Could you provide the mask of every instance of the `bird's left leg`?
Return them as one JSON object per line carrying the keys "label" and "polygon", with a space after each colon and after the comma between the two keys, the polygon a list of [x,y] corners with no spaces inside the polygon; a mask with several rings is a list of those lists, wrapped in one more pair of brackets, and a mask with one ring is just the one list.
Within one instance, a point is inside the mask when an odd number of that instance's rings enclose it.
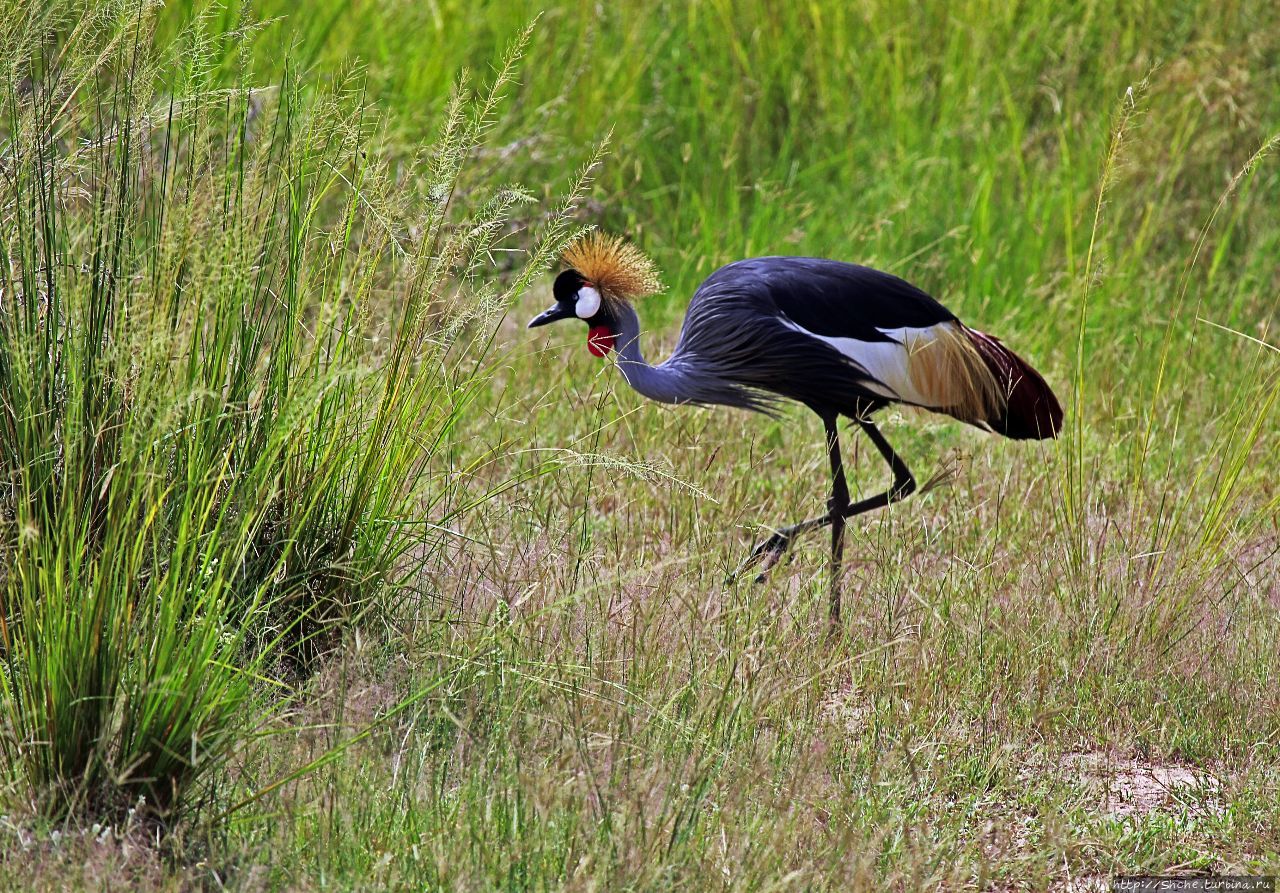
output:
{"label": "bird's left leg", "polygon": [[[854,503],[847,502],[840,516],[842,521],[904,499],[917,490],[917,484],[911,472],[871,421],[859,419],[858,424],[884,458],[894,476],[894,483],[889,490]],[[834,523],[834,517],[829,513],[780,529],[755,547],[750,555],[729,577],[730,581],[737,579],[745,570],[764,560],[755,582],[763,582],[771,568],[781,559],[797,537],[812,530]],[[833,474],[837,457],[833,455]]]}

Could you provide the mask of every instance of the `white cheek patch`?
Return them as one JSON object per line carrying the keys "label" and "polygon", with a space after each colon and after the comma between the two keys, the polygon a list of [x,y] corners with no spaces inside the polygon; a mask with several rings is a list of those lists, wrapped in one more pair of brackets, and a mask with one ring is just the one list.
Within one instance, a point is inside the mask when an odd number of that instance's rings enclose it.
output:
{"label": "white cheek patch", "polygon": [[587,286],[578,290],[575,311],[577,316],[582,319],[588,319],[596,315],[601,305],[601,295],[597,289]]}

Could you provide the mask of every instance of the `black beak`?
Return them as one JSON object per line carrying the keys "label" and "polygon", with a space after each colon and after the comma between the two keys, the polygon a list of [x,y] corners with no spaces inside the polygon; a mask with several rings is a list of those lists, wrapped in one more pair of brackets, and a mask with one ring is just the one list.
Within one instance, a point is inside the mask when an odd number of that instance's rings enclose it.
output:
{"label": "black beak", "polygon": [[557,303],[531,320],[528,324],[526,328],[533,328],[545,325],[553,322],[572,317],[575,315],[573,309]]}

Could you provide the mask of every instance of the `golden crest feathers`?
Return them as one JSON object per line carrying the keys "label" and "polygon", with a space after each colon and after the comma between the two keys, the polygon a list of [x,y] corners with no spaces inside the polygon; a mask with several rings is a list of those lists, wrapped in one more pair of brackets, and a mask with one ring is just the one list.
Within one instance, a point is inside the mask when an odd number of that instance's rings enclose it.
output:
{"label": "golden crest feathers", "polygon": [[629,300],[662,291],[662,286],[656,266],[643,252],[620,237],[592,231],[575,240],[563,253],[561,261],[577,271],[607,298]]}

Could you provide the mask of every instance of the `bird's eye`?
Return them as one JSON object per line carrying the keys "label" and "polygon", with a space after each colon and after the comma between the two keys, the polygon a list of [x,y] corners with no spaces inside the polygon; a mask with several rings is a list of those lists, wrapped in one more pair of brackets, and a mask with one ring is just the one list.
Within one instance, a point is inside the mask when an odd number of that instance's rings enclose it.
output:
{"label": "bird's eye", "polygon": [[601,296],[598,290],[588,285],[581,288],[577,293],[575,311],[577,316],[582,319],[589,319],[597,314],[601,305]]}

